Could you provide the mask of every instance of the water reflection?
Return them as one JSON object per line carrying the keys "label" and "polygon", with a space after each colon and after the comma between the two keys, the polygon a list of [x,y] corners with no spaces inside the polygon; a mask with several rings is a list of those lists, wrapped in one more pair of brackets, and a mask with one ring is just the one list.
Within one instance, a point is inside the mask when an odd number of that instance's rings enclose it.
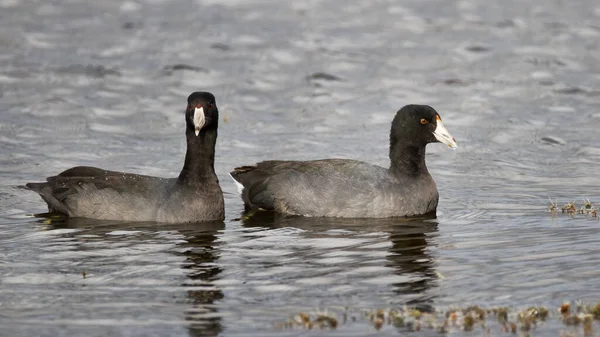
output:
{"label": "water reflection", "polygon": [[403,224],[398,224],[389,232],[390,240],[393,244],[390,253],[387,257],[388,262],[388,266],[393,267],[398,275],[411,275],[415,277],[405,282],[399,282],[394,284],[394,290],[397,294],[404,295],[422,294],[418,298],[407,301],[407,304],[414,306],[423,311],[431,311],[433,308],[433,296],[427,294],[428,290],[436,286],[437,279],[435,258],[431,254],[431,252],[428,246],[433,236],[437,235],[438,227],[437,223],[418,220]]}
{"label": "water reflection", "polygon": [[196,231],[182,232],[185,236],[185,242],[179,246],[187,248],[182,254],[186,256],[186,262],[182,268],[187,270],[187,276],[190,280],[191,286],[201,288],[197,290],[188,290],[187,295],[192,304],[192,308],[187,311],[185,318],[191,323],[189,327],[190,336],[215,336],[220,333],[223,329],[220,317],[215,302],[224,298],[224,294],[220,289],[214,286],[212,282],[218,279],[219,275],[223,270],[216,262],[219,256],[219,251],[215,243],[217,231],[225,229],[225,224],[222,222],[215,222],[209,225],[202,224],[203,231]]}
{"label": "water reflection", "polygon": [[[225,228],[224,222],[210,222],[191,224],[125,223],[97,220],[59,217],[39,222],[45,224],[47,230],[58,229],[80,229],[76,232],[68,232],[62,236],[96,238],[96,246],[101,249],[119,244],[128,244],[132,246],[148,244],[166,246],[169,253],[185,257],[184,261],[178,264],[187,278],[177,286],[185,287],[186,301],[189,305],[183,316],[188,323],[189,336],[215,336],[223,330],[221,319],[215,302],[224,298],[224,293],[212,283],[222,274],[222,269],[217,263],[220,253],[217,242],[217,233]],[[163,277],[156,267],[155,272],[144,275],[148,279],[159,279]],[[136,232],[135,237],[120,235],[114,233]],[[80,245],[78,249],[89,252],[89,248]],[[148,301],[157,301],[153,296],[147,296]],[[145,261],[136,260],[132,262],[143,265]],[[151,262],[158,265],[164,263],[160,260]],[[114,298],[115,303],[124,299]],[[119,262],[115,261],[114,266],[119,267]],[[148,290],[159,292],[160,289]],[[153,312],[148,314],[153,317]]]}
{"label": "water reflection", "polygon": [[[425,311],[432,310],[434,297],[432,289],[437,287],[436,258],[431,251],[432,242],[438,234],[438,225],[434,215],[408,219],[349,219],[327,218],[310,218],[285,216],[269,212],[257,212],[251,215],[243,215],[241,219],[245,227],[262,228],[296,228],[306,231],[301,237],[308,238],[331,230],[340,231],[339,236],[329,234],[328,238],[334,240],[348,236],[348,232],[357,237],[361,235],[381,233],[387,236],[386,240],[390,242],[389,248],[379,248],[388,250],[385,256],[384,267],[390,268],[397,277],[388,284],[397,298],[390,299],[391,302],[411,305]],[[370,259],[369,254],[378,248],[370,248],[364,251],[364,255],[352,262],[357,267]],[[381,254],[373,254],[371,259],[376,261]],[[365,246],[370,246],[373,241],[365,241]],[[312,258],[309,251],[306,258]]]}

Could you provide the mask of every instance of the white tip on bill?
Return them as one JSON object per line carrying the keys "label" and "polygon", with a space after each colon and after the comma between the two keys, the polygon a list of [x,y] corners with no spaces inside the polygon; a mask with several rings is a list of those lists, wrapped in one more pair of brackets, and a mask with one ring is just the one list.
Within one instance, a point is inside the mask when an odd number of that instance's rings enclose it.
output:
{"label": "white tip on bill", "polygon": [[449,132],[444,125],[439,117],[437,119],[437,126],[433,133],[436,139],[442,143],[446,144],[447,145],[453,149],[456,149],[458,146],[455,139],[454,138]]}

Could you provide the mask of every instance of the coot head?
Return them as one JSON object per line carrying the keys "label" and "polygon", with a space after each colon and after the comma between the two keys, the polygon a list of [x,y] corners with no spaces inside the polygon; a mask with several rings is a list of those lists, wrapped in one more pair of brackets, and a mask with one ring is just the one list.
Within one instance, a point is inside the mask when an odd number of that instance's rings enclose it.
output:
{"label": "coot head", "polygon": [[188,98],[188,104],[186,110],[186,122],[188,130],[193,130],[197,137],[202,130],[215,129],[218,127],[218,110],[214,95],[208,92],[193,92]]}
{"label": "coot head", "polygon": [[435,109],[427,105],[406,105],[398,111],[392,123],[390,137],[390,144],[392,148],[398,145],[406,145],[418,147],[423,147],[429,143],[438,142],[444,143],[452,148],[457,148],[457,144],[454,138],[449,132],[443,124],[440,116]]}

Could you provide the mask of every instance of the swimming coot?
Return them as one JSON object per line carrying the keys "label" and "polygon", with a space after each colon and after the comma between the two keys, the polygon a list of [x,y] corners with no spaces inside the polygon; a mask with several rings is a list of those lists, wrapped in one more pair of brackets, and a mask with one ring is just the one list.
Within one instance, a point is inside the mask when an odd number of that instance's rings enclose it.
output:
{"label": "swimming coot", "polygon": [[397,112],[391,126],[389,155],[391,162],[389,169],[359,161],[344,159],[327,159],[308,161],[283,161],[277,160],[260,162],[253,166],[244,166],[236,168],[230,173],[239,188],[246,210],[255,209],[263,209],[286,214],[319,217],[373,218],[414,216],[435,212],[438,202],[438,191],[435,183],[428,171],[425,162],[425,148],[428,143],[441,142],[453,148],[457,147],[456,141],[444,126],[438,113],[432,107],[425,105],[407,105]]}
{"label": "swimming coot", "polygon": [[80,217],[96,219],[128,221],[189,222],[224,220],[224,206],[223,195],[214,168],[215,145],[217,137],[218,111],[214,95],[208,92],[194,92],[189,96],[185,115],[187,148],[183,169],[177,178],[163,178],[104,170],[99,168],[82,166],[71,168],[57,175],[47,178],[47,182],[25,184],[28,188],[39,193],[48,206],[50,212],[59,213],[73,217]]}

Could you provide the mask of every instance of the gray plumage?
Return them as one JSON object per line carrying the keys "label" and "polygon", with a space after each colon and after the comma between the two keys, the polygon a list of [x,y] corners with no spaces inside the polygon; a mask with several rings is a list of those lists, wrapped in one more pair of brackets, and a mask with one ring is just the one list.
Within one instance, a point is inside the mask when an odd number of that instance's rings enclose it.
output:
{"label": "gray plumage", "polygon": [[[99,168],[81,166],[68,169],[55,176],[47,178],[47,183],[27,183],[27,187],[39,193],[48,206],[50,212],[62,213],[71,217],[79,217],[108,220],[133,221],[192,222],[218,220],[224,219],[224,208],[223,195],[214,168],[214,155],[218,123],[218,112],[214,96],[206,92],[194,92],[188,98],[188,106],[186,110],[186,128],[187,150],[183,169],[178,178],[163,178],[104,170]],[[203,113],[202,119],[198,117],[198,113]]]}
{"label": "gray plumage", "polygon": [[425,164],[425,147],[428,143],[441,141],[455,148],[457,144],[444,127],[436,111],[429,106],[417,105],[408,105],[398,111],[394,119],[390,136],[390,169],[354,160],[338,159],[328,159],[308,161],[264,161],[252,166],[240,166],[230,173],[232,177],[241,187],[241,196],[247,209],[263,209],[285,214],[320,217],[377,218],[421,215],[435,212],[438,202],[438,193],[436,185]]}

